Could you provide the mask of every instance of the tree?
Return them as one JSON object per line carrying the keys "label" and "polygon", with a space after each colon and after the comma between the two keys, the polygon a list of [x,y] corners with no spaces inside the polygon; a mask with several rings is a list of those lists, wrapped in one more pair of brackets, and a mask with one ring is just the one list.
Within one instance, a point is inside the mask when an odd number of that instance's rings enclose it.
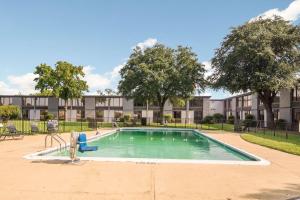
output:
{"label": "tree", "polygon": [[[113,90],[109,88],[105,88],[107,89],[104,89],[104,91],[100,90],[97,90],[97,92],[100,97],[100,99],[99,99],[101,103],[104,103],[106,101],[106,97],[102,97],[104,96],[108,96],[117,95],[117,94],[118,93]],[[110,116],[110,111],[111,103],[111,99],[109,96],[108,101],[108,119]]]}
{"label": "tree", "polygon": [[6,122],[7,120],[12,119],[17,119],[19,117],[21,112],[19,107],[14,105],[4,105],[0,106],[0,119],[1,119]]}
{"label": "tree", "polygon": [[267,127],[273,127],[274,123],[274,115],[272,109],[272,103],[279,90],[283,88],[292,87],[296,79],[296,74],[299,70],[300,64],[300,54],[299,50],[300,46],[300,28],[295,26],[279,17],[272,19],[261,19],[254,21],[245,23],[245,24],[232,29],[230,34],[225,37],[220,48],[216,50],[214,58],[212,60],[212,65],[214,72],[210,78],[214,88],[222,88],[226,89],[232,93],[249,91],[257,93],[260,100],[263,104],[267,112]]}
{"label": "tree", "polygon": [[36,67],[35,74],[39,76],[33,80],[37,83],[36,84],[35,89],[40,90],[40,93],[47,93],[47,94],[51,93],[52,95],[62,99],[65,101],[65,119],[67,119],[68,99],[81,98],[84,92],[88,91],[88,87],[87,83],[82,79],[85,75],[83,71],[83,66],[76,66],[64,61],[58,61],[55,65],[55,69],[46,64],[41,64]]}
{"label": "tree", "polygon": [[137,46],[134,50],[126,64],[120,71],[121,79],[118,88],[121,93],[128,98],[132,98],[136,101],[143,102],[149,101],[150,102],[157,102],[159,106],[161,123],[164,123],[163,114],[163,109],[167,100],[177,98],[187,99],[192,96],[197,88],[199,91],[203,91],[205,86],[204,74],[205,72],[204,66],[198,62],[197,55],[193,53],[191,48],[179,46],[175,49],[167,47],[161,44],[158,44],[154,46],[143,50]]}

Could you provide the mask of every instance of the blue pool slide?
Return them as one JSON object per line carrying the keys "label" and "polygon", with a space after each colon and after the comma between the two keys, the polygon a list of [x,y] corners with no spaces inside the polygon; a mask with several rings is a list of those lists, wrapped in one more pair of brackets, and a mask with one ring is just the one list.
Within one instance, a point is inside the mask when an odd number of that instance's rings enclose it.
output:
{"label": "blue pool slide", "polygon": [[79,133],[78,142],[79,146],[78,151],[82,152],[89,151],[94,151],[98,150],[98,147],[96,146],[88,146],[87,144],[87,140],[86,135],[85,133],[81,133],[80,135]]}

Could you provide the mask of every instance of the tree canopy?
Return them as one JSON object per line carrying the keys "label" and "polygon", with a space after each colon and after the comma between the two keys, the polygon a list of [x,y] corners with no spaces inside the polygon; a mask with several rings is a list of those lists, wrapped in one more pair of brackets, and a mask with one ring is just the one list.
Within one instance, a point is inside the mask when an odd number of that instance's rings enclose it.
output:
{"label": "tree canopy", "polygon": [[5,121],[10,119],[14,119],[18,118],[21,113],[21,111],[19,107],[14,105],[1,105],[0,108],[0,119],[1,119]]}
{"label": "tree canopy", "polygon": [[190,98],[194,94],[196,89],[203,91],[206,83],[204,77],[205,70],[203,65],[198,60],[197,55],[193,52],[191,48],[179,46],[175,49],[167,47],[161,44],[158,44],[150,48],[145,49],[144,52],[140,47],[135,48],[125,66],[120,70],[121,79],[118,88],[120,92],[125,96],[141,102],[146,100],[156,102],[159,104],[161,113],[160,114],[162,120],[163,112],[164,103],[169,99],[179,98],[184,99]]}
{"label": "tree canopy", "polygon": [[62,99],[66,101],[65,106],[67,110],[67,100],[77,98],[81,98],[84,92],[88,91],[88,87],[87,83],[82,79],[85,75],[83,71],[83,66],[76,66],[70,63],[63,61],[58,61],[55,65],[55,69],[46,64],[41,64],[36,67],[35,74],[39,76],[33,80],[37,83],[36,84],[35,89],[40,90],[41,94],[51,94]]}
{"label": "tree canopy", "polygon": [[216,50],[214,58],[212,60],[212,65],[214,72],[210,79],[215,88],[224,88],[232,93],[244,91],[256,92],[259,98],[263,103],[267,111],[267,118],[269,126],[272,126],[274,118],[272,111],[272,104],[276,95],[280,89],[292,87],[297,78],[297,73],[300,67],[300,28],[279,17],[272,19],[259,19],[255,21],[248,22],[243,25],[233,28],[230,33],[226,36],[221,44],[221,47]]}

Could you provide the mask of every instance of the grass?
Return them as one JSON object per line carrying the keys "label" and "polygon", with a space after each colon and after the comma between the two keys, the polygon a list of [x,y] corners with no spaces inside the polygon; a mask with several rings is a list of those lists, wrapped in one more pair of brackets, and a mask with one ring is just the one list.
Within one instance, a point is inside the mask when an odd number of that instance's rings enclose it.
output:
{"label": "grass", "polygon": [[277,132],[275,136],[274,136],[272,131],[267,131],[264,133],[260,132],[256,133],[245,133],[241,135],[241,139],[242,138],[247,141],[253,143],[263,146],[278,150],[289,153],[297,155],[300,155],[300,135],[293,134],[289,134],[287,139],[285,136],[285,133],[281,132]]}
{"label": "grass", "polygon": [[[106,122],[100,122],[94,123],[75,121],[77,122],[71,122],[59,121],[58,131],[61,132],[68,132],[75,131],[79,132],[82,131],[88,131],[95,130],[97,126],[97,128],[107,128],[112,127],[112,123]],[[232,131],[233,129],[233,125],[227,124],[196,124],[174,123],[170,123],[163,125],[158,124],[160,123],[151,123],[151,124],[147,126],[154,127],[161,127],[184,128],[190,128],[204,130],[221,130],[223,129],[227,131]],[[46,133],[47,131],[47,122],[43,121],[33,122],[27,120],[21,121],[23,120],[12,120],[7,123],[15,125],[18,131],[22,131],[25,134],[31,134],[31,123],[32,123],[36,124],[40,131],[40,133]],[[141,126],[140,122],[135,123],[137,124],[132,124],[132,122],[126,123],[122,122],[118,122],[118,126],[121,127],[126,127]],[[2,132],[1,128],[0,130],[0,134]]]}
{"label": "grass", "polygon": [[[47,131],[47,122],[42,121],[36,122],[25,121],[19,120],[12,120],[14,121],[9,121],[8,124],[12,124],[15,125],[15,126],[18,131],[22,131],[25,134],[31,134],[31,123],[32,123],[36,124],[41,134],[42,133],[46,133]],[[67,122],[61,121],[59,122],[58,131],[61,132],[82,131],[87,131],[92,130],[94,129],[89,126],[88,122]]]}

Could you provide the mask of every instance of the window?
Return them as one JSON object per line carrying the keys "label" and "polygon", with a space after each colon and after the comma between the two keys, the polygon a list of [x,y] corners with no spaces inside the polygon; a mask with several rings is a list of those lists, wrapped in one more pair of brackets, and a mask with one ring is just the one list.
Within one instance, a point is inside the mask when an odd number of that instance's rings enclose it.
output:
{"label": "window", "polygon": [[48,113],[48,111],[46,110],[40,110],[40,120],[45,120],[45,118]]}
{"label": "window", "polygon": [[59,120],[65,120],[65,110],[59,110],[59,111],[58,115],[60,116],[58,116]]}
{"label": "window", "polygon": [[153,113],[153,121],[156,122],[160,122],[160,111],[156,110],[154,110]]}
{"label": "window", "polygon": [[1,97],[0,100],[0,105],[11,105],[12,103],[12,97]]}
{"label": "window", "polygon": [[103,121],[104,117],[104,110],[96,110],[96,119],[100,121]]}
{"label": "window", "polygon": [[180,123],[181,121],[181,111],[173,111],[173,116],[175,120],[176,123]]}
{"label": "window", "polygon": [[22,118],[25,119],[29,119],[29,110],[28,109],[24,109],[22,112]]}
{"label": "window", "polygon": [[293,90],[293,101],[300,101],[300,87],[298,86],[296,86]]}
{"label": "window", "polygon": [[232,116],[232,111],[228,111],[226,114],[227,119],[229,116]]}
{"label": "window", "polygon": [[104,107],[106,104],[105,105],[106,101],[106,97],[97,97],[96,100],[96,107]]}
{"label": "window", "polygon": [[[72,99],[72,100],[70,99],[66,102],[68,102],[68,107],[72,106],[73,107],[80,107],[84,106],[84,99],[80,99],[80,98],[78,99]],[[59,106],[60,106],[64,107],[65,105],[65,103],[66,101],[62,99],[59,99]]]}
{"label": "window", "polygon": [[201,98],[194,98],[192,99],[191,99],[189,103],[190,105],[190,107],[202,107],[203,105],[203,99]]}
{"label": "window", "polygon": [[134,106],[137,107],[145,107],[146,105],[146,103],[141,102],[143,101],[134,100]]}
{"label": "window", "polygon": [[35,106],[35,98],[33,97],[24,97],[23,100],[23,105],[26,106]]}
{"label": "window", "polygon": [[242,106],[242,102],[243,98],[242,97],[238,97],[237,100],[237,107],[241,108]]}
{"label": "window", "polygon": [[194,112],[194,120],[196,123],[200,123],[201,119],[202,121],[203,114],[202,116],[202,111],[198,110],[197,110],[195,111]]}
{"label": "window", "polygon": [[36,106],[48,106],[48,98],[44,97],[37,97],[36,102]]}
{"label": "window", "polygon": [[142,117],[142,111],[134,111],[134,116],[136,116],[139,121]]}
{"label": "window", "polygon": [[115,107],[121,107],[120,100],[120,98],[111,98],[110,106]]}
{"label": "window", "polygon": [[72,102],[72,106],[77,107],[83,107],[84,105],[84,99],[79,98],[77,99],[73,99]]}
{"label": "window", "polygon": [[84,119],[85,116],[84,115],[85,111],[84,113],[84,110],[77,110],[76,113],[76,120],[79,120]]}
{"label": "window", "polygon": [[227,102],[227,107],[229,111],[232,107],[231,103],[232,105],[232,99],[229,99]]}
{"label": "window", "polygon": [[246,95],[248,96],[244,96],[243,99],[243,107],[251,107],[252,105],[252,95]]}
{"label": "window", "polygon": [[121,107],[123,106],[122,102],[123,104],[122,98],[118,97],[96,97],[96,107]]}

